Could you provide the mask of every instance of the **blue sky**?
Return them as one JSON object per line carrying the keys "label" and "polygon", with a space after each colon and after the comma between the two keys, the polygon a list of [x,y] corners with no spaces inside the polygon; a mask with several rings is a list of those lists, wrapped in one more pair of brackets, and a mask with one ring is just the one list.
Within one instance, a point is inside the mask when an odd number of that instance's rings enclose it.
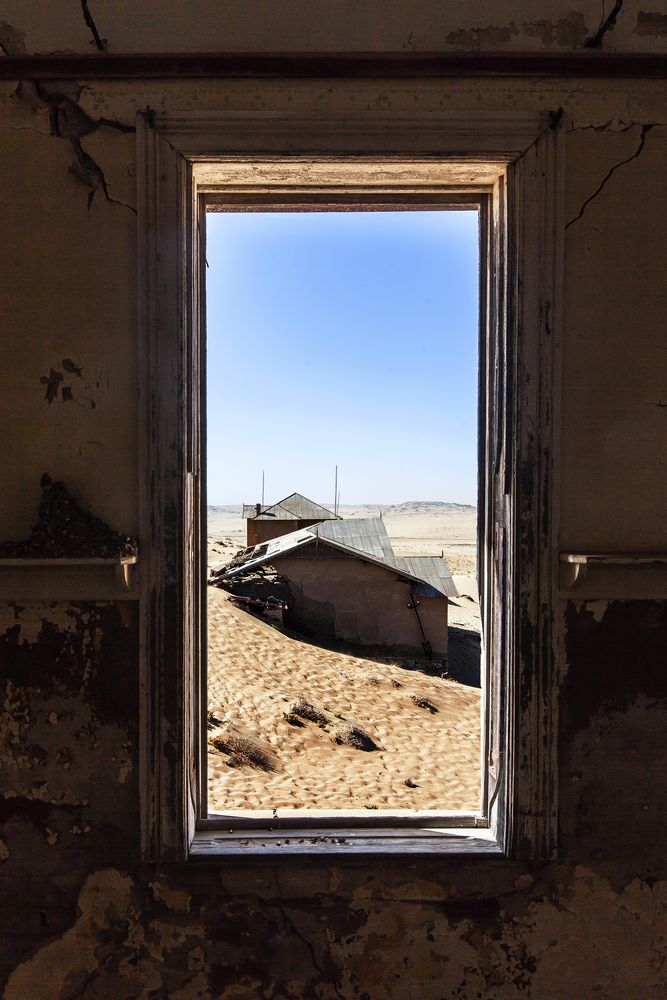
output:
{"label": "blue sky", "polygon": [[405,500],[435,500],[476,504],[478,246],[476,211],[441,211],[437,212],[211,213],[207,217],[208,504],[215,505],[259,501],[264,469],[267,504],[296,491],[330,507],[334,502],[334,466],[338,463],[340,503],[396,503]]}

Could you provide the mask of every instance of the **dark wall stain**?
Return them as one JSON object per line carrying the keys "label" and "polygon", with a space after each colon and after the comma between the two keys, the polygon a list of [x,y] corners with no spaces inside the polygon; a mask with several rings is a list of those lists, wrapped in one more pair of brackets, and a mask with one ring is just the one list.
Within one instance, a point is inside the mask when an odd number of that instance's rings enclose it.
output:
{"label": "dark wall stain", "polygon": [[667,35],[667,13],[638,11],[636,25],[633,31],[639,35],[645,35],[657,37]]}
{"label": "dark wall stain", "polygon": [[45,386],[45,393],[44,400],[51,404],[57,397],[59,387],[63,379],[62,373],[51,368],[49,375],[40,377],[40,383]]}
{"label": "dark wall stain", "polygon": [[456,48],[477,50],[483,47],[488,48],[504,45],[521,32],[513,21],[511,24],[506,26],[488,25],[483,27],[461,28],[447,34],[445,41]]}
{"label": "dark wall stain", "polygon": [[138,544],[127,536],[122,535],[88,512],[82,509],[62,481],[54,481],[46,472],[41,479],[42,493],[38,509],[38,520],[28,538],[17,541],[9,540],[0,543],[0,557],[63,558],[85,557],[108,558],[136,555]]}
{"label": "dark wall stain", "polygon": [[83,369],[70,358],[64,358],[61,362],[60,368],[51,368],[48,376],[44,375],[40,379],[40,383],[46,387],[44,399],[50,404],[55,401],[66,402],[75,402],[89,409],[96,409],[97,404],[90,394],[99,388],[99,380],[91,382],[83,386],[72,380],[69,376],[79,379],[83,379]]}
{"label": "dark wall stain", "polygon": [[44,608],[41,628],[35,642],[29,642],[22,639],[20,622],[11,626],[0,637],[0,660],[3,676],[19,690],[33,689],[40,692],[40,697],[56,696],[60,698],[82,699],[92,709],[96,719],[103,724],[120,724],[129,735],[136,736],[138,696],[137,650],[130,644],[136,633],[137,608],[131,603],[121,614],[119,605],[77,602],[68,606],[67,614],[72,627],[64,628],[48,619],[49,609]]}
{"label": "dark wall stain", "polygon": [[667,602],[652,601],[610,602],[602,621],[596,621],[592,611],[586,609],[586,605],[568,604],[565,618],[568,671],[561,697],[562,726],[569,735],[589,726],[591,716],[603,708],[608,711],[628,707],[640,693],[656,699],[667,697]]}
{"label": "dark wall stain", "polygon": [[531,22],[524,22],[522,26],[524,33],[529,36],[540,38],[546,47],[550,47],[555,44],[561,47],[577,48],[582,45],[586,36],[586,27],[583,16],[579,11],[574,11],[554,22],[545,19]]}

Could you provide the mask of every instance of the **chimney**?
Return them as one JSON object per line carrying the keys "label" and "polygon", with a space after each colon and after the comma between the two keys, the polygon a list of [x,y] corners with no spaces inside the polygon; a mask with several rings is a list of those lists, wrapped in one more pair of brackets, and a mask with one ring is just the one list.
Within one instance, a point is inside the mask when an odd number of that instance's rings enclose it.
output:
{"label": "chimney", "polygon": [[256,512],[255,516],[259,516],[259,515],[261,511],[261,507],[260,503],[257,503],[255,504]]}

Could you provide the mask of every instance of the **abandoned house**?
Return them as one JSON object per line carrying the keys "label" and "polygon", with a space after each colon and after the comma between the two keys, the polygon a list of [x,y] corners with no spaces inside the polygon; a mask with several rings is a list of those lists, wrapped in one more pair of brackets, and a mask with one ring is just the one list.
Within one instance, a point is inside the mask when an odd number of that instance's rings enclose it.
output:
{"label": "abandoned house", "polygon": [[262,566],[271,565],[287,580],[290,594],[285,623],[327,639],[331,638],[395,653],[442,658],[447,657],[447,599],[459,596],[444,559],[437,557],[396,557],[383,522],[379,517],[321,522],[248,549],[217,575],[221,582],[229,583]]}
{"label": "abandoned house", "polygon": [[[42,474],[64,483],[81,508],[139,546],[126,580],[106,558],[7,560],[0,567],[3,796],[0,841],[0,976],[6,999],[334,1000],[656,1000],[667,995],[667,528],[665,505],[667,250],[667,13],[663,0],[450,0],[227,1],[91,0],[56,4],[3,0],[0,18],[0,272],[3,276],[1,541],[26,538],[35,520]],[[202,352],[198,205],[224,194],[230,207],[378,203],[479,205],[484,252],[479,289],[485,362],[480,373],[480,585],[489,671],[485,814],[468,826],[373,827],[342,829],[224,832],[197,815],[197,661],[199,441],[196,384]],[[413,383],[397,401],[414,436],[436,410]]]}
{"label": "abandoned house", "polygon": [[259,504],[251,505],[243,505],[242,516],[246,521],[246,545],[253,546],[269,540],[328,519],[337,519],[338,515],[296,492],[273,505],[264,507]]}

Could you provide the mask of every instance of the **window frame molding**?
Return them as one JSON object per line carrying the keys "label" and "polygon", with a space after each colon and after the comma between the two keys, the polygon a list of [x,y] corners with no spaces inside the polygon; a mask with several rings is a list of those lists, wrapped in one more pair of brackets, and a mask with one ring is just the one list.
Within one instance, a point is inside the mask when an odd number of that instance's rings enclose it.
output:
{"label": "window frame molding", "polygon": [[[140,781],[143,859],[153,861],[176,861],[232,854],[476,854],[541,859],[554,858],[557,840],[557,690],[560,637],[555,625],[558,596],[558,402],[563,226],[564,133],[562,117],[546,113],[511,115],[468,112],[421,120],[381,114],[335,117],[259,112],[170,116],[148,112],[137,115],[138,193],[138,307],[140,395],[141,693]],[[424,162],[449,169],[450,182],[438,186],[456,196],[485,194],[492,210],[482,213],[494,266],[481,266],[480,313],[485,317],[485,364],[480,369],[481,438],[480,442],[479,567],[480,603],[498,688],[486,687],[493,719],[486,754],[491,778],[489,830],[467,829],[315,830],[197,830],[199,785],[205,776],[205,709],[201,651],[205,649],[206,566],[200,555],[206,517],[203,464],[205,425],[200,418],[205,380],[202,212],[212,189],[205,164],[261,162]]]}

